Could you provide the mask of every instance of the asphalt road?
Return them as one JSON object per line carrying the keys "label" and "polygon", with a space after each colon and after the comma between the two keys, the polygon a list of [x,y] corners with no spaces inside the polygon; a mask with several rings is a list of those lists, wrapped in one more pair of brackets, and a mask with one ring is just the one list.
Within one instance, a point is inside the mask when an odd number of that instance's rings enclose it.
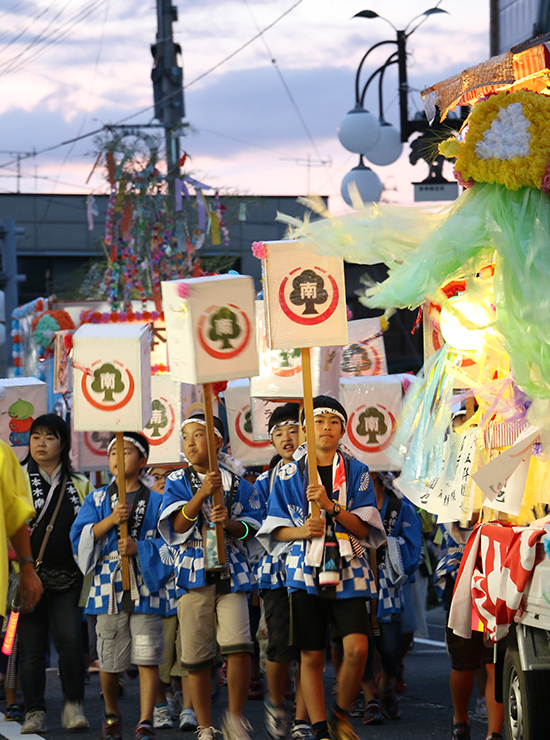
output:
{"label": "asphalt road", "polygon": [[[363,725],[361,719],[353,719],[355,729],[361,739],[392,740],[449,740],[451,735],[452,707],[448,684],[450,664],[443,645],[444,635],[442,610],[437,609],[428,612],[429,641],[416,642],[411,652],[406,656],[405,667],[406,690],[400,698],[401,719],[373,727]],[[47,683],[47,722],[49,730],[44,736],[48,740],[66,740],[67,734],[61,726],[62,699],[57,671],[54,667],[48,670]],[[83,740],[91,737],[99,739],[103,706],[100,696],[99,675],[92,673],[90,682],[87,686],[85,712],[90,722],[90,730],[78,734]],[[125,678],[125,691],[121,703],[124,720],[124,740],[133,740],[133,729],[139,718],[139,690],[138,681]],[[248,701],[246,708],[246,714],[253,727],[253,738],[260,740],[268,737],[263,727],[263,701]],[[485,740],[487,724],[474,714],[475,699],[471,699],[471,714],[472,740]],[[177,729],[157,730],[157,739],[162,740],[194,740],[194,733],[182,733]],[[20,737],[18,723],[5,722],[0,714],[0,736],[12,740]],[[219,729],[227,698],[227,688],[223,687],[218,701],[214,706],[214,723]],[[332,665],[328,663],[325,674],[325,685],[329,696],[334,674]],[[38,736],[25,736],[30,740],[38,740]],[[0,708],[4,709],[6,703],[1,703]]]}

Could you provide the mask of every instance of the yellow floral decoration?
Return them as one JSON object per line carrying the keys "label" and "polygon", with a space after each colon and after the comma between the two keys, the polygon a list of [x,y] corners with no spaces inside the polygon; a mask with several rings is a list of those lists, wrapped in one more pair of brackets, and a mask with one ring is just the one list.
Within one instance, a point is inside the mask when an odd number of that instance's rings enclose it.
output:
{"label": "yellow floral decoration", "polygon": [[534,92],[522,90],[510,93],[504,91],[479,102],[472,110],[460,138],[453,137],[441,143],[439,149],[443,156],[457,159],[455,167],[465,181],[472,179],[477,182],[500,183],[510,190],[517,190],[522,187],[533,187],[548,190],[550,182],[550,97]]}

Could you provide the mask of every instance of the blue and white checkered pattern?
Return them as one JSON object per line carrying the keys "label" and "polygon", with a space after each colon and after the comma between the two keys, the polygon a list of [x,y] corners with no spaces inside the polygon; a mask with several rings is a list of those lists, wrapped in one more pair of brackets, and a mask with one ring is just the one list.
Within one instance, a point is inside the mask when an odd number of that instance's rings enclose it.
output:
{"label": "blue and white checkered pattern", "polygon": [[377,619],[382,622],[386,621],[390,621],[392,614],[401,614],[404,607],[404,596],[402,587],[394,587],[387,576],[385,561],[379,565],[378,571],[379,577],[378,583],[379,587],[378,600],[378,608]]}
{"label": "blue and white checkered pattern", "polygon": [[[276,556],[268,553],[264,549],[255,570],[259,590],[274,590],[280,588],[285,588],[286,582],[286,571],[285,566],[286,552]],[[278,471],[266,471],[257,478],[254,485],[261,503],[262,519],[267,516],[267,503],[270,491],[270,483],[273,473]],[[283,466],[279,462],[278,469]]]}
{"label": "blue and white checkered pattern", "polygon": [[[173,529],[171,515],[194,497],[186,475],[172,475],[168,479],[163,499],[163,504],[159,524],[159,529],[163,537],[176,553],[175,558],[176,582],[176,594],[178,598],[189,590],[207,585],[206,580],[205,559],[200,529],[202,517],[200,515],[192,527],[182,535]],[[228,537],[226,550],[231,580],[231,592],[247,592],[256,589],[256,579],[254,573],[245,556],[232,538]],[[246,522],[253,528],[258,528],[260,523],[261,508],[250,484],[246,480],[241,479],[233,501],[230,514],[231,518]],[[225,488],[226,478],[222,476]]]}
{"label": "blue and white checkered pattern", "polygon": [[[106,487],[88,494],[71,529],[70,535],[73,552],[80,568],[84,574],[93,573],[92,582],[85,612],[89,614],[106,614],[109,610],[109,598],[114,584],[117,608],[121,604],[123,593],[120,558],[115,527],[111,528],[101,540],[94,542],[93,525],[103,520],[112,513]],[[175,593],[170,594],[165,585],[173,570],[173,556],[157,533],[156,528],[162,495],[151,491],[137,545],[139,555],[129,558],[133,564],[140,601],[134,603],[134,612],[160,614],[164,616],[175,612]]]}
{"label": "blue and white checkered pattern", "polygon": [[440,550],[439,560],[434,575],[434,588],[439,599],[443,602],[445,593],[446,581],[446,576],[449,575],[455,579],[458,572],[465,549],[465,544],[459,544],[453,539],[448,531],[444,530]]}

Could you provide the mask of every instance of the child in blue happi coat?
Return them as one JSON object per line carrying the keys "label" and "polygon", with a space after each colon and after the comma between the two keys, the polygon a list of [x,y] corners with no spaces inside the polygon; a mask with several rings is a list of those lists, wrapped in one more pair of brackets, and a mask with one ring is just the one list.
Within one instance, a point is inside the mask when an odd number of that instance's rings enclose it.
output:
{"label": "child in blue happi coat", "polygon": [[[356,737],[348,717],[347,710],[357,694],[367,655],[369,627],[366,600],[376,596],[373,576],[366,553],[367,549],[384,544],[385,538],[368,467],[347,454],[340,444],[347,422],[347,414],[339,402],[327,395],[314,398],[314,439],[308,442],[316,447],[318,480],[309,482],[305,446],[294,454],[298,461],[281,467],[276,477],[268,503],[268,514],[257,537],[273,556],[286,551],[290,542],[290,550],[286,556],[286,585],[291,594],[292,644],[301,650],[301,684],[316,740],[329,739],[324,697],[323,672],[327,630],[330,624],[332,636],[342,638],[345,655],[339,678],[339,689],[329,722],[331,735],[336,740],[352,740]],[[323,561],[338,581],[334,586],[321,586],[319,577]],[[320,519],[307,516],[313,501],[321,511]],[[330,544],[333,556],[326,556]]]}
{"label": "child in blue happi coat", "polygon": [[402,645],[401,615],[404,608],[404,587],[407,581],[418,569],[420,556],[422,524],[414,506],[392,487],[392,474],[372,472],[372,476],[378,508],[383,522],[387,540],[386,545],[377,549],[378,581],[378,597],[376,619],[378,629],[375,633],[375,644],[380,655],[382,669],[378,687],[380,702],[375,698],[373,682],[374,645],[369,646],[369,654],[364,676],[363,689],[365,697],[364,723],[369,724],[380,724],[383,718],[396,719],[400,716],[396,695],[395,686]]}
{"label": "child in blue happi coat", "polygon": [[[290,603],[286,587],[285,564],[285,553],[275,556],[264,551],[260,557],[256,573],[262,599],[267,630],[266,677],[269,693],[265,703],[265,721],[268,734],[274,739],[286,737],[288,722],[288,714],[285,704],[284,693],[289,680],[290,661],[299,660],[299,650],[289,645],[290,629]],[[277,453],[270,463],[270,469],[258,477],[254,485],[262,502],[263,519],[267,516],[267,504],[274,483],[281,468],[293,461],[293,455],[299,445],[299,403],[288,403],[276,408],[271,415],[268,424],[271,441]],[[310,740],[312,736],[299,678],[297,676],[295,717],[290,728],[292,740]]]}
{"label": "child in blue happi coat", "polygon": [[[97,615],[97,645],[100,667],[100,677],[105,706],[101,736],[103,740],[121,740],[122,724],[118,705],[119,675],[133,663],[139,668],[141,716],[135,731],[136,740],[155,736],[152,721],[158,683],[158,668],[163,655],[162,617],[175,612],[175,588],[165,587],[174,569],[174,556],[157,532],[157,525],[162,496],[143,485],[140,478],[147,461],[149,446],[145,436],[134,432],[124,432],[124,468],[126,491],[126,504],[119,503],[116,479],[117,463],[115,439],[109,445],[109,468],[115,478],[110,485],[101,487],[87,496],[71,529],[72,548],[79,567],[84,574],[93,573],[92,583],[85,613]],[[123,591],[121,556],[128,556],[130,591]],[[128,525],[128,537],[121,540],[119,527],[125,520]]]}
{"label": "child in blue happi coat", "polygon": [[[247,593],[255,588],[255,578],[247,560],[244,542],[254,536],[261,523],[261,506],[258,494],[246,480],[220,466],[219,473],[209,472],[206,422],[203,414],[195,414],[184,421],[182,427],[183,449],[190,467],[172,473],[167,480],[159,526],[160,532],[168,544],[176,549],[176,578],[182,657],[182,666],[189,671],[189,687],[199,726],[199,740],[213,740],[215,733],[211,717],[211,669],[217,662],[217,642],[222,654],[227,656],[228,710],[223,719],[223,733],[226,740],[248,739],[248,724],[242,715],[249,683],[250,661],[253,645],[250,633]],[[226,547],[226,565],[217,564],[214,525],[219,522],[224,526]],[[215,417],[216,446],[220,451],[224,440],[224,425]],[[223,504],[213,505],[213,495],[221,487],[223,491]]]}

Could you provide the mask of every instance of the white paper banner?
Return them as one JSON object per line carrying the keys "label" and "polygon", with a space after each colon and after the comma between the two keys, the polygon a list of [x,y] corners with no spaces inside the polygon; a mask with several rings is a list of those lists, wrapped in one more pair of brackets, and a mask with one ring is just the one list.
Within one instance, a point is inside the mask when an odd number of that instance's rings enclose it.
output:
{"label": "white paper banner", "polygon": [[47,412],[47,398],[46,383],[33,378],[0,379],[0,438],[11,447],[20,461],[27,456],[30,436],[30,430],[33,420]]}
{"label": "white paper banner", "polygon": [[370,318],[357,320],[348,322],[348,332],[349,344],[342,348],[341,363],[341,377],[349,377],[387,375],[387,368],[385,348],[380,322],[380,318]]}
{"label": "white paper banner", "polygon": [[231,454],[245,466],[267,465],[275,452],[273,447],[269,441],[256,441],[253,436],[250,391],[250,384],[247,378],[230,382],[224,394],[226,406],[231,447]]}
{"label": "white paper banner", "polygon": [[181,400],[182,392],[180,383],[173,380],[168,374],[164,376],[155,376],[151,378],[152,411],[151,419],[142,432],[149,442],[150,448],[148,461],[150,464],[179,463],[181,458]]}

